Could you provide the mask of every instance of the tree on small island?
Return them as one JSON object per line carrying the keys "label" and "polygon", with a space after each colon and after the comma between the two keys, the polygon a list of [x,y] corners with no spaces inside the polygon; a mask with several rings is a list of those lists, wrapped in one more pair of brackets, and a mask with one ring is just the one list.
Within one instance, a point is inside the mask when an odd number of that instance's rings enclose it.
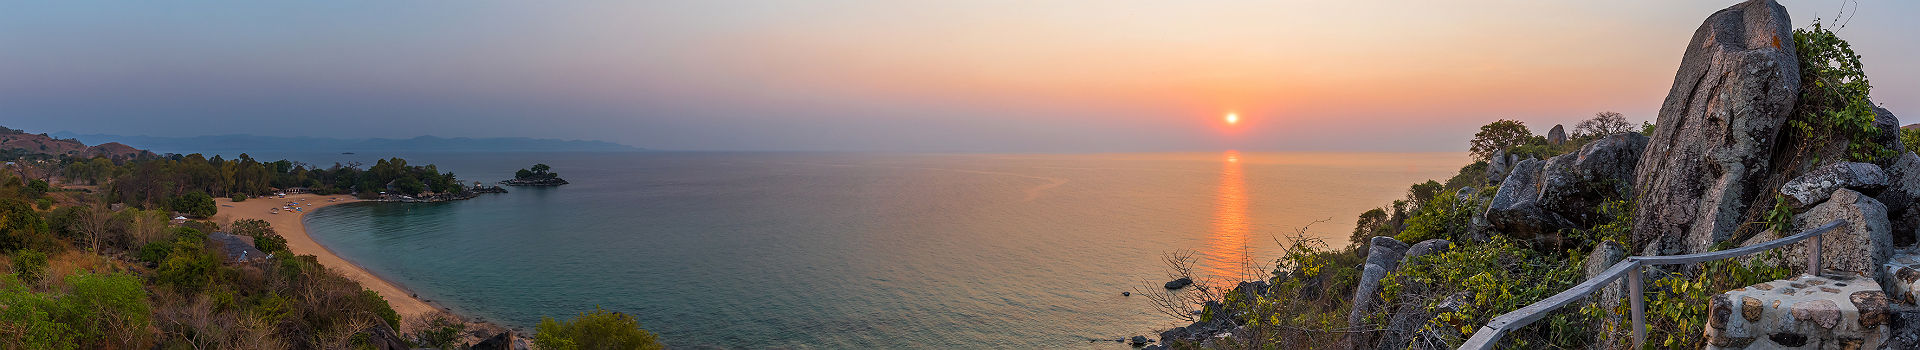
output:
{"label": "tree on small island", "polygon": [[529,169],[521,169],[516,171],[514,180],[502,181],[503,184],[514,186],[555,186],[567,184],[568,182],[558,177],[558,173],[550,172],[551,167],[545,164],[535,164]]}

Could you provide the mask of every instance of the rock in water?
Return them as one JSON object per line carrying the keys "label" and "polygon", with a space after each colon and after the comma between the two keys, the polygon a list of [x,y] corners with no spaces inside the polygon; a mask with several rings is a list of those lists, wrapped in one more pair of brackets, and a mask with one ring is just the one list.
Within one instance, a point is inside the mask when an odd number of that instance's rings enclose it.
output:
{"label": "rock in water", "polygon": [[1164,285],[1165,289],[1178,289],[1183,288],[1192,284],[1193,282],[1190,278],[1182,277],[1168,282]]}
{"label": "rock in water", "polygon": [[1561,145],[1567,142],[1567,135],[1562,125],[1557,124],[1551,128],[1546,137],[1548,142],[1553,145]]}
{"label": "rock in water", "polygon": [[1657,116],[1657,127],[1635,173],[1638,202],[1633,233],[1634,250],[1657,255],[1707,250],[1715,243],[1731,239],[1757,197],[1771,197],[1766,185],[1770,174],[1777,173],[1770,162],[1780,130],[1792,114],[1801,84],[1788,11],[1774,1],[1751,0],[1714,13],[1697,29],[1687,47],[1673,85]]}
{"label": "rock in water", "polygon": [[[1841,189],[1834,192],[1828,200],[1794,217],[1794,233],[1815,228],[1837,219],[1846,220],[1846,225],[1822,235],[1822,264],[1824,269],[1855,273],[1874,277],[1878,268],[1885,264],[1892,253],[1892,240],[1890,234],[1890,226],[1883,204],[1858,192],[1846,189]],[[1805,271],[1808,244],[1795,244],[1786,247],[1785,264],[1797,271]]]}
{"label": "rock in water", "polygon": [[1130,340],[1130,344],[1137,346],[1142,346],[1148,343],[1150,341],[1143,336],[1133,336]]}
{"label": "rock in water", "polygon": [[1844,188],[1873,193],[1877,193],[1888,185],[1889,177],[1880,167],[1872,164],[1853,162],[1837,162],[1818,167],[1784,184],[1779,191],[1793,208],[1804,208],[1825,200],[1832,195],[1834,191]]}

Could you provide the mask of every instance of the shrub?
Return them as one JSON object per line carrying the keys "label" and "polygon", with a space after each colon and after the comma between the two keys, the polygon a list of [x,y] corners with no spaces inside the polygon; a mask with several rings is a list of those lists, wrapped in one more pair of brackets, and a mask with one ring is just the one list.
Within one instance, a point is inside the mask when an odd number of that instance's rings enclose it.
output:
{"label": "shrub", "polygon": [[[186,292],[198,291],[212,283],[218,272],[220,258],[204,249],[205,236],[201,234],[198,240],[188,237],[179,238],[174,243],[171,250],[155,270],[155,284],[169,285]],[[177,232],[189,234],[199,232],[191,229],[183,229]]]}
{"label": "shrub", "polygon": [[78,349],[79,325],[69,322],[71,308],[61,303],[58,295],[32,292],[28,290],[25,284],[11,276],[0,276],[0,305],[8,306],[0,309],[0,324],[8,325],[0,328],[0,344],[9,349]]}
{"label": "shrub", "polygon": [[1462,200],[1456,195],[1438,195],[1423,205],[1410,217],[1406,220],[1406,228],[1394,237],[1403,242],[1411,243],[1436,238],[1456,240],[1472,230],[1471,219],[1479,207],[1474,199]]}
{"label": "shrub", "polygon": [[35,203],[36,203],[35,207],[40,210],[48,210],[52,209],[54,204],[52,200],[48,198],[38,198]]}
{"label": "shrub", "polygon": [[537,327],[534,342],[539,348],[551,350],[574,349],[663,349],[662,345],[658,343],[654,335],[640,328],[638,322],[631,316],[616,312],[612,312],[596,307],[594,311],[581,314],[571,321],[558,321],[550,317],[544,317]]}
{"label": "shrub", "polygon": [[139,249],[135,257],[141,261],[156,265],[164,261],[173,249],[173,244],[169,241],[160,241],[147,244]]}
{"label": "shrub", "polygon": [[1795,30],[1793,37],[1800,67],[1802,95],[1799,99],[1794,117],[1788,124],[1799,130],[1805,139],[1827,136],[1848,140],[1847,159],[1855,161],[1871,161],[1895,155],[1895,150],[1888,149],[1870,139],[1882,131],[1873,125],[1877,115],[1868,99],[1871,87],[1857,54],[1851,49],[1850,44],[1817,22],[1810,27]]}
{"label": "shrub", "polygon": [[435,315],[416,334],[418,345],[441,349],[458,349],[461,334],[467,329],[465,324],[444,315]]}
{"label": "shrub", "polygon": [[288,249],[287,240],[283,237],[273,233],[267,233],[263,235],[254,236],[253,242],[258,250],[270,253],[285,251]]}
{"label": "shrub", "polygon": [[25,249],[14,252],[11,260],[13,269],[16,275],[21,279],[29,282],[38,281],[46,269],[48,262],[48,255],[43,252],[28,249]]}
{"label": "shrub", "polygon": [[243,202],[250,198],[246,194],[240,193],[233,193],[231,197],[232,202]]}
{"label": "shrub", "polygon": [[31,243],[37,243],[46,239],[46,235],[48,228],[40,214],[36,212],[24,201],[14,198],[0,199],[0,250],[16,250],[26,247]]}
{"label": "shrub", "polygon": [[0,348],[17,349],[67,349],[112,347],[105,344],[120,343],[120,348],[127,348],[144,334],[149,323],[150,303],[138,277],[121,274],[84,274],[69,275],[66,280],[73,290],[70,294],[52,293],[35,293],[27,290],[25,284],[8,276],[0,277],[0,305],[8,305],[0,310],[0,335]]}
{"label": "shrub", "polygon": [[[1521,246],[1504,237],[1495,237],[1491,242],[1476,244],[1457,244],[1446,252],[1424,256],[1382,279],[1382,294],[1388,305],[1415,301],[1435,310],[1450,295],[1470,295],[1471,299],[1456,309],[1438,313],[1420,332],[1445,336],[1456,345],[1494,317],[1551,296],[1584,280],[1581,270],[1584,255],[1541,253]],[[1524,327],[1508,335],[1505,343],[1524,348],[1583,348],[1592,338],[1586,327],[1586,317],[1576,312],[1558,312],[1548,316],[1542,326]],[[1427,286],[1419,300],[1396,300],[1409,285]]]}
{"label": "shrub", "polygon": [[139,277],[122,274],[102,274],[82,273],[66,277],[66,281],[72,288],[71,295],[64,299],[81,317],[77,317],[82,330],[81,337],[88,339],[102,339],[108,331],[128,332],[132,335],[141,335],[149,323],[150,309],[149,299]]}
{"label": "shrub", "polygon": [[366,303],[378,317],[390,327],[396,329],[400,329],[400,317],[387,301],[376,292],[372,290],[362,289],[360,294],[362,301]]}
{"label": "shrub", "polygon": [[1904,128],[1900,130],[1900,137],[1901,143],[1904,147],[1904,151],[1911,153],[1920,153],[1920,128],[1910,129]]}
{"label": "shrub", "polygon": [[50,184],[42,180],[36,179],[30,181],[22,191],[22,194],[26,197],[32,199],[36,199],[41,197],[52,190]]}

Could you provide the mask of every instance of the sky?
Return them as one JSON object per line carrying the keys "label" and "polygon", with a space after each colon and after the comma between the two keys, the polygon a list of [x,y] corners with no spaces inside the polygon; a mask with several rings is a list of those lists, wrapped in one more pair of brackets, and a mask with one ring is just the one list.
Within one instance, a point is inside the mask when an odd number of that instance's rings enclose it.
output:
{"label": "sky", "polygon": [[[167,136],[238,134],[340,137],[528,137],[601,140],[664,150],[952,152],[1367,151],[1463,151],[1476,128],[1497,119],[1519,119],[1541,134],[1555,124],[1571,125],[1600,111],[1618,111],[1634,122],[1654,119],[1692,33],[1709,14],[1735,1],[1237,1],[1054,1],[1006,0],[933,1],[755,0],[751,1],[343,1],[308,2],[210,1],[153,2],[63,1],[0,3],[0,125],[32,131]],[[1919,25],[1907,17],[1920,13],[1920,1],[1784,1],[1798,27],[1849,9],[1847,27],[1838,31],[1862,56],[1877,102],[1920,123]],[[1243,121],[1230,127],[1222,119],[1237,112]]]}

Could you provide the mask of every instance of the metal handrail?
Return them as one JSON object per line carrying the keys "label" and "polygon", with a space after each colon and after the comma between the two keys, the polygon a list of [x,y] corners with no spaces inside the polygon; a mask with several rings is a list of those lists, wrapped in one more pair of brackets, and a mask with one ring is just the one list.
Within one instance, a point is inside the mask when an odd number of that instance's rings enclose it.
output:
{"label": "metal handrail", "polygon": [[1846,224],[1845,220],[1835,220],[1821,226],[1787,237],[1749,246],[1712,252],[1667,256],[1638,256],[1625,258],[1598,275],[1562,292],[1516,310],[1495,317],[1463,343],[1458,349],[1493,349],[1497,342],[1507,333],[1545,317],[1547,313],[1583,299],[1597,289],[1623,277],[1630,271],[1635,275],[1627,280],[1630,297],[1634,334],[1634,348],[1640,348],[1645,342],[1644,297],[1644,270],[1647,265],[1663,265],[1686,264],[1745,256],[1754,254],[1812,238],[1808,259],[1809,274],[1816,274],[1821,269],[1821,235]]}

